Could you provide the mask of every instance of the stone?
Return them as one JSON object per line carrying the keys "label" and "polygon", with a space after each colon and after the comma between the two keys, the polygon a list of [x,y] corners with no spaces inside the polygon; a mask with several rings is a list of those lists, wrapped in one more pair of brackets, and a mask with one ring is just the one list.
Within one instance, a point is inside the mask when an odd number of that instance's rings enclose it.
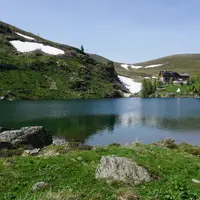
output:
{"label": "stone", "polygon": [[39,154],[40,150],[40,148],[36,148],[32,150],[29,152],[30,155],[35,156]]}
{"label": "stone", "polygon": [[60,137],[54,136],[53,139],[53,145],[63,145],[67,143],[68,142],[66,138],[62,137]]}
{"label": "stone", "polygon": [[42,190],[48,187],[48,184],[45,182],[37,182],[37,183],[33,185],[31,191],[34,192],[39,191],[37,190]]}
{"label": "stone", "polygon": [[199,184],[200,184],[200,180],[192,179],[192,182]]}
{"label": "stone", "polygon": [[49,145],[53,142],[51,133],[48,130],[41,126],[34,126],[32,127],[24,127],[19,130],[14,130],[1,132],[0,135],[0,141],[7,142],[9,142],[14,145],[31,145],[35,148],[41,148],[47,145]]}
{"label": "stone", "polygon": [[52,144],[53,141],[52,138],[51,132],[44,128],[45,127],[39,126],[34,126],[32,127],[25,127],[21,128],[21,130],[24,134],[26,137],[26,142],[27,144],[31,144],[34,148],[41,148],[48,145]]}
{"label": "stone", "polygon": [[9,142],[13,144],[14,145],[20,142],[22,142],[23,139],[22,138],[24,135],[22,131],[20,130],[13,130],[9,131],[4,131],[0,133],[0,141]]}
{"label": "stone", "polygon": [[4,131],[6,131],[11,130],[11,129],[3,127],[0,127],[0,133]]}
{"label": "stone", "polygon": [[30,155],[30,151],[32,150],[24,150],[24,151],[21,156],[29,156]]}
{"label": "stone", "polygon": [[151,181],[151,178],[147,170],[144,168],[140,166],[135,162],[129,159],[123,157],[109,156],[102,156],[100,163],[96,170],[96,179],[106,179],[114,181],[121,181],[125,183],[134,184],[138,184],[143,182],[147,182]]}
{"label": "stone", "polygon": [[8,99],[4,96],[0,96],[0,101],[3,101]]}

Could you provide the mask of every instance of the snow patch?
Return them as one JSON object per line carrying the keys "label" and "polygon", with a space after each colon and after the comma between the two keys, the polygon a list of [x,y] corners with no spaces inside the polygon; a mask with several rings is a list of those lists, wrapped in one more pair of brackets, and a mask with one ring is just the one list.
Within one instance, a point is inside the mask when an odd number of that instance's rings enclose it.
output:
{"label": "snow patch", "polygon": [[139,66],[131,65],[131,68],[138,69],[143,67],[144,66]]}
{"label": "snow patch", "polygon": [[53,55],[57,55],[64,54],[66,53],[64,51],[57,48],[46,45],[40,44],[42,43],[28,42],[24,42],[17,40],[12,40],[14,41],[10,41],[10,42],[18,51],[23,53],[26,52],[31,52],[36,50],[40,50],[44,52],[45,53]]}
{"label": "snow patch", "polygon": [[121,64],[121,68],[122,67],[128,70],[129,65],[127,64]]}
{"label": "snow patch", "polygon": [[15,33],[20,36],[25,38],[26,39],[33,40],[37,40],[33,38],[22,34],[17,32]]}
{"label": "snow patch", "polygon": [[159,79],[155,76],[152,76],[152,79]]}
{"label": "snow patch", "polygon": [[138,69],[143,67],[144,66],[139,66],[126,64],[121,64],[121,68],[122,67],[128,70],[128,67],[130,67],[134,69]]}
{"label": "snow patch", "polygon": [[141,83],[137,82],[135,82],[131,79],[123,76],[118,76],[120,80],[124,85],[128,90],[129,88],[129,90],[132,94],[137,93],[140,91],[141,91]]}
{"label": "snow patch", "polygon": [[163,66],[165,64],[153,64],[155,65],[150,65],[144,67],[146,68],[151,68]]}

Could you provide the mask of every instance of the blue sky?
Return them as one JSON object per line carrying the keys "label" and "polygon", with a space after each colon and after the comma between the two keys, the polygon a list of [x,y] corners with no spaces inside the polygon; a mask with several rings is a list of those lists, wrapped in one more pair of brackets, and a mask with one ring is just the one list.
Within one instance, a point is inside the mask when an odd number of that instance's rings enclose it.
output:
{"label": "blue sky", "polygon": [[4,21],[28,31],[38,34],[42,37],[55,41],[77,47],[79,47],[83,44],[87,52],[95,53],[104,56],[113,60],[122,62],[135,63],[173,54],[184,53],[200,53],[200,0],[83,0],[7,0],[1,2],[0,20]]}

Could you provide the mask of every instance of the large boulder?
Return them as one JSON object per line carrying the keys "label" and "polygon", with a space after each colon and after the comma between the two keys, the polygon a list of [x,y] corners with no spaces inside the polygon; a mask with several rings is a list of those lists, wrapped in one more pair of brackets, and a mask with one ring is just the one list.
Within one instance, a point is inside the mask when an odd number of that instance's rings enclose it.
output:
{"label": "large boulder", "polygon": [[96,170],[96,178],[99,179],[105,179],[117,181],[121,181],[125,183],[136,184],[138,184],[144,182],[148,182],[152,179],[151,178],[147,170],[144,168],[138,165],[133,161],[129,159],[123,157],[109,156],[102,156],[100,163],[97,169]]}
{"label": "large boulder", "polygon": [[0,133],[4,131],[11,130],[10,128],[2,127],[0,127]]}
{"label": "large boulder", "polygon": [[5,132],[0,133],[0,141],[5,142],[9,142],[14,145],[20,145],[22,144],[27,145],[27,144],[31,145],[35,148],[41,148],[47,145],[53,144],[52,143],[52,136],[50,132],[48,130],[41,126],[35,126],[31,127],[24,127],[19,130],[3,131]]}

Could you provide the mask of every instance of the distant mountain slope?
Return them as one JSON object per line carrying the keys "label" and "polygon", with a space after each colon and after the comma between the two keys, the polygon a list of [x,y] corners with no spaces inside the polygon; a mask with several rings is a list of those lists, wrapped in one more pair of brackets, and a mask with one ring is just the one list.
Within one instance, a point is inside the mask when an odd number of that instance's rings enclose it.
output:
{"label": "distant mountain slope", "polygon": [[80,98],[109,98],[122,96],[122,92],[127,91],[120,81],[115,70],[113,65],[109,64],[103,64],[93,59],[87,54],[76,48],[69,46],[53,42],[0,21],[0,93],[1,99],[57,99]]}
{"label": "distant mountain slope", "polygon": [[[139,76],[143,77],[148,76],[158,76],[159,72],[162,70],[169,70],[176,71],[180,73],[190,73],[188,74],[192,76],[195,75],[200,75],[200,54],[179,54],[175,55],[164,57],[157,59],[145,62],[133,64],[126,64],[129,65],[127,69],[122,67],[124,63],[120,63],[114,62],[114,65],[117,72],[121,75],[123,75],[131,78],[138,79]],[[101,59],[105,63],[107,59],[97,55],[90,55],[95,59],[101,61]]]}

